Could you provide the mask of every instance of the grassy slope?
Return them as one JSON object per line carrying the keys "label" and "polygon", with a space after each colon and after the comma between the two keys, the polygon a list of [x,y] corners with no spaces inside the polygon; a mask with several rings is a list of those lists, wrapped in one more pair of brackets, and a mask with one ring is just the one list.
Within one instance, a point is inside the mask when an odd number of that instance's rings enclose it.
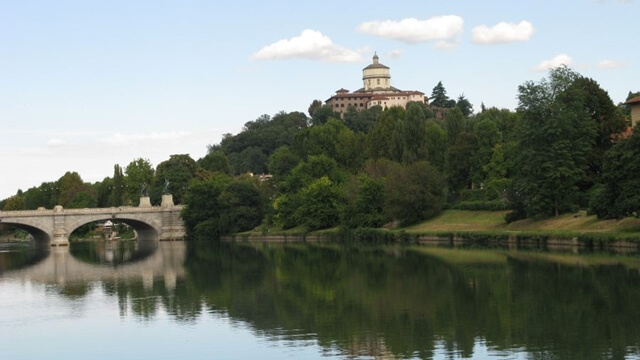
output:
{"label": "grassy slope", "polygon": [[528,219],[515,222],[507,225],[504,221],[504,216],[508,211],[479,211],[447,210],[437,217],[403,229],[412,233],[432,233],[452,231],[468,232],[516,233],[523,232],[530,233],[561,234],[600,233],[627,235],[640,235],[640,219],[632,218],[627,218],[620,220],[599,220],[594,216],[580,216],[574,217],[574,214],[566,214],[558,217],[535,221]]}

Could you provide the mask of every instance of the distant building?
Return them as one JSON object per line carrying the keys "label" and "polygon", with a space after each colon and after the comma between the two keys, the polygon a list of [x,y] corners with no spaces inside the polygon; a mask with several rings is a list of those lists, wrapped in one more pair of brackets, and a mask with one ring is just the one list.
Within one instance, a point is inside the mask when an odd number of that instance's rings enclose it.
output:
{"label": "distant building", "polygon": [[632,126],[635,127],[635,126],[639,121],[640,123],[640,96],[635,96],[637,97],[632,98],[625,102],[625,104],[629,105],[631,110],[631,118]]}
{"label": "distant building", "polygon": [[339,112],[343,114],[349,106],[354,106],[356,110],[367,109],[377,105],[384,107],[400,106],[404,108],[408,102],[416,101],[428,104],[428,98],[424,96],[425,94],[419,91],[404,91],[391,86],[390,68],[380,63],[377,54],[373,55],[373,63],[363,69],[363,88],[353,92],[350,92],[343,88],[339,89],[334,96],[326,100],[326,104],[330,105],[334,111]]}

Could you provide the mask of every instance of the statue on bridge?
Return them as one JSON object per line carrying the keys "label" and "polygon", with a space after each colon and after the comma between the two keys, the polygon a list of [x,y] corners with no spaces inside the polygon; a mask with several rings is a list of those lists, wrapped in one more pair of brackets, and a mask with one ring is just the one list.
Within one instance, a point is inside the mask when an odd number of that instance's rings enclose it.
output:
{"label": "statue on bridge", "polygon": [[163,194],[169,194],[169,187],[170,183],[168,179],[166,177],[164,182],[163,189]]}
{"label": "statue on bridge", "polygon": [[145,183],[142,184],[141,189],[140,196],[143,197],[149,197],[148,190],[148,186],[145,181]]}

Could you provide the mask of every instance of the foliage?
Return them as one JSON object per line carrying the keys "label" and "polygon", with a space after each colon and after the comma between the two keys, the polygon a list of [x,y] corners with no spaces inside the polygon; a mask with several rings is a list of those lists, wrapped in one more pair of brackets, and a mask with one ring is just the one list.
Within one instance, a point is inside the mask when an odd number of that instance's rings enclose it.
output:
{"label": "foliage", "polygon": [[385,199],[384,182],[382,179],[375,179],[366,175],[362,175],[357,178],[357,189],[354,194],[349,194],[352,198],[347,205],[343,214],[341,224],[351,228],[368,227],[379,227],[388,221],[384,212],[384,203]]}
{"label": "foliage", "polygon": [[437,85],[433,88],[431,95],[429,99],[432,106],[444,108],[449,107],[450,103],[450,100],[447,94],[446,90],[441,81],[439,81]]}
{"label": "foliage", "polygon": [[198,165],[204,169],[211,172],[219,172],[227,175],[231,174],[231,164],[227,156],[220,150],[214,148],[210,151],[202,158],[197,161]]}
{"label": "foliage", "polygon": [[177,155],[171,155],[169,160],[159,163],[156,169],[152,197],[155,203],[158,203],[166,180],[168,183],[168,192],[173,195],[173,201],[177,204],[181,204],[184,196],[187,192],[188,187],[191,180],[197,177],[198,173],[198,164],[187,154],[179,154]]}
{"label": "foliage", "polygon": [[468,117],[473,114],[473,106],[469,101],[464,95],[465,94],[461,94],[458,98],[456,105],[461,111],[464,117]]}
{"label": "foliage", "polygon": [[591,210],[601,218],[619,218],[632,215],[636,216],[640,215],[640,173],[640,132],[635,131],[629,138],[622,140],[617,144],[605,155],[603,163],[603,185],[599,187],[592,193]]}
{"label": "foliage", "polygon": [[148,192],[149,191],[154,179],[154,170],[151,163],[148,159],[138,158],[129,163],[125,169],[125,189],[126,187],[125,196],[125,203],[133,206],[137,205],[142,194],[141,193],[144,186]]}
{"label": "foliage", "polygon": [[292,169],[296,167],[300,162],[300,158],[291,151],[290,147],[285,145],[275,150],[268,160],[268,165],[269,173],[278,179],[282,179],[283,178],[290,173]]}
{"label": "foliage", "polygon": [[438,214],[442,209],[444,205],[444,200],[445,182],[438,170],[426,161],[420,161],[404,167],[392,168],[390,174],[386,177],[385,184],[386,201],[385,202],[386,210],[390,217],[396,219],[403,225],[411,224],[421,220],[430,218]]}
{"label": "foliage", "polygon": [[345,202],[344,197],[338,187],[327,176],[323,176],[301,190],[299,194],[298,206],[295,212],[298,224],[307,226],[308,230],[316,230],[335,226],[339,224],[340,216]]}
{"label": "foliage", "polygon": [[587,158],[595,137],[595,125],[585,110],[583,94],[569,87],[580,76],[567,68],[561,67],[550,71],[549,80],[543,80],[538,83],[527,82],[519,87],[519,105],[518,110],[522,115],[522,120],[519,125],[516,136],[519,143],[517,153],[518,170],[514,182],[514,192],[518,197],[512,201],[521,202],[524,210],[528,217],[543,217],[556,215],[574,208],[578,192],[577,183],[584,177],[587,164]]}

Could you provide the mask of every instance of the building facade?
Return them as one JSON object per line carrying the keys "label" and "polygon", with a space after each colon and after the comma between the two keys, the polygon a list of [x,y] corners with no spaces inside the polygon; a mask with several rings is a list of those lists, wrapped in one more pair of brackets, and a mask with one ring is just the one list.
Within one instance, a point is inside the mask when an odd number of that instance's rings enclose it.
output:
{"label": "building facade", "polygon": [[337,91],[335,95],[326,100],[326,104],[331,106],[333,110],[342,114],[346,111],[349,106],[353,106],[357,110],[369,109],[374,106],[391,107],[395,106],[406,107],[407,103],[414,101],[421,102],[428,104],[428,99],[425,94],[419,91],[404,91],[391,86],[390,68],[380,63],[377,54],[374,54],[372,63],[363,69],[363,87],[358,90],[351,92],[343,88]]}
{"label": "building facade", "polygon": [[625,104],[629,105],[631,110],[631,113],[632,127],[635,127],[640,121],[640,96],[637,96],[625,102]]}

